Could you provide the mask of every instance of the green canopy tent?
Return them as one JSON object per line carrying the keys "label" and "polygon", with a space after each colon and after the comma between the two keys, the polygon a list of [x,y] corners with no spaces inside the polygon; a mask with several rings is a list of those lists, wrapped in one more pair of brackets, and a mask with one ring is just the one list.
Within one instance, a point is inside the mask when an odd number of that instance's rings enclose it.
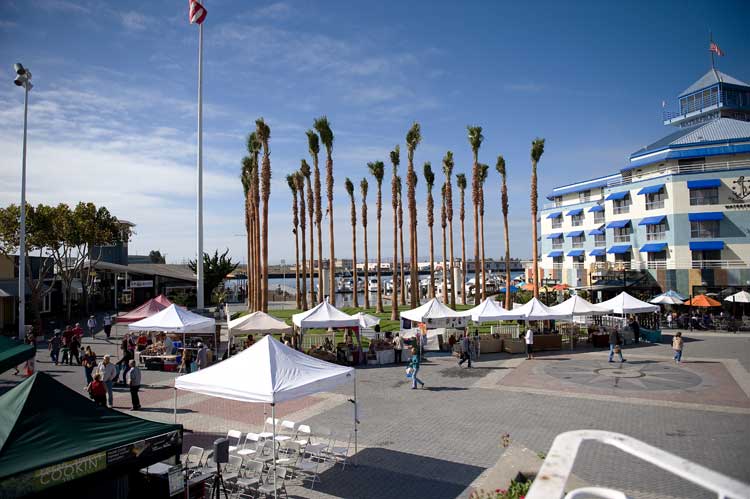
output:
{"label": "green canopy tent", "polygon": [[68,489],[66,484],[82,478],[95,479],[97,474],[105,480],[124,475],[181,453],[182,441],[182,425],[159,423],[142,419],[96,405],[85,396],[67,387],[42,371],[33,375],[0,397],[0,498],[34,494],[58,486],[73,493],[76,489]]}
{"label": "green canopy tent", "polygon": [[34,347],[17,340],[3,336],[0,336],[0,373],[4,372],[14,367],[19,365],[35,355]]}

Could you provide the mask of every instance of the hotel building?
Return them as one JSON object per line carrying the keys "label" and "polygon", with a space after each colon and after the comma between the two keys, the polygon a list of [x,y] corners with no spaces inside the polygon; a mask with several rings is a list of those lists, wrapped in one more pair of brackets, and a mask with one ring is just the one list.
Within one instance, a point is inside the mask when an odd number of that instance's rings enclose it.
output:
{"label": "hotel building", "polygon": [[665,137],[631,154],[627,165],[618,172],[554,188],[540,213],[541,235],[540,277],[546,282],[561,282],[577,288],[603,292],[630,289],[653,293],[673,289],[685,295],[701,292],[719,291],[728,287],[750,288],[750,85],[712,69],[679,95],[679,112],[664,114],[664,124],[678,128]]}

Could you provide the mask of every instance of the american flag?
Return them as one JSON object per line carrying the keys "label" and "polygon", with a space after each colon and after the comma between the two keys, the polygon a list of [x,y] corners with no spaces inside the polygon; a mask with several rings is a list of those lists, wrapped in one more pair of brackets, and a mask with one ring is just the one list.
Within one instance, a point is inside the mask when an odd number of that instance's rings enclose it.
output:
{"label": "american flag", "polygon": [[710,52],[714,52],[715,53],[719,56],[724,56],[725,54],[717,44],[713,42],[710,42],[710,49],[709,47]]}
{"label": "american flag", "polygon": [[202,24],[206,18],[207,12],[205,8],[196,0],[189,0],[189,22],[192,24]]}

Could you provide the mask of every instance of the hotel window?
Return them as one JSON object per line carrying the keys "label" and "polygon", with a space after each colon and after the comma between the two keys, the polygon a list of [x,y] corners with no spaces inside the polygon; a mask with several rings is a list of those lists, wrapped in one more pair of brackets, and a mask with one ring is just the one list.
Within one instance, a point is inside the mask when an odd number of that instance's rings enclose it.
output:
{"label": "hotel window", "polygon": [[664,188],[658,192],[650,194],[646,194],[646,210],[651,210],[664,208],[664,200],[666,196]]}
{"label": "hotel window", "polygon": [[701,250],[697,251],[695,250],[691,252],[692,254],[692,268],[705,268],[720,267],[721,263],[721,250]]}
{"label": "hotel window", "polygon": [[704,220],[702,221],[691,221],[691,238],[714,238],[719,237],[720,229],[719,220]]}
{"label": "hotel window", "polygon": [[581,255],[582,256],[576,256],[572,257],[573,267],[573,268],[578,269],[582,269],[584,266],[585,260],[585,256]]}
{"label": "hotel window", "polygon": [[601,224],[605,223],[605,214],[603,210],[602,211],[594,212],[594,222],[597,224]]}
{"label": "hotel window", "polygon": [[595,235],[595,246],[598,247],[604,247],[606,244],[606,235],[602,234],[600,235]]}
{"label": "hotel window", "polygon": [[554,199],[554,203],[555,207],[559,207],[562,206],[562,196],[556,196]]}
{"label": "hotel window", "polygon": [[613,200],[613,214],[622,214],[630,212],[629,211],[630,202],[630,198],[631,197],[627,196],[622,199],[617,199]]}
{"label": "hotel window", "polygon": [[648,258],[647,265],[649,269],[655,269],[666,268],[667,250],[659,252],[652,252],[648,253]]}
{"label": "hotel window", "polygon": [[562,249],[563,245],[563,237],[559,238],[552,239],[552,248],[555,249]]}
{"label": "hotel window", "polygon": [[606,262],[606,255],[596,255],[595,258],[595,262],[598,263],[602,263]]}
{"label": "hotel window", "polygon": [[658,240],[663,240],[666,236],[666,222],[662,221],[660,224],[646,225],[646,235],[647,241]]}
{"label": "hotel window", "polygon": [[625,227],[621,228],[614,228],[614,243],[630,243],[630,227]]}
{"label": "hotel window", "polygon": [[708,188],[690,189],[690,206],[705,205],[718,204],[719,200],[718,187],[712,187]]}
{"label": "hotel window", "polygon": [[588,202],[589,202],[590,198],[590,190],[586,190],[586,191],[579,192],[579,202],[583,203]]}
{"label": "hotel window", "polygon": [[585,240],[585,236],[581,235],[582,236],[573,237],[572,240],[572,244],[573,248],[582,248],[584,244]]}
{"label": "hotel window", "polygon": [[583,220],[584,216],[582,212],[581,214],[571,216],[571,222],[573,227],[575,227],[583,225]]}
{"label": "hotel window", "polygon": [[562,227],[562,217],[560,216],[561,217],[553,218],[551,221],[551,227],[554,229],[558,229]]}
{"label": "hotel window", "polygon": [[561,256],[557,257],[553,257],[553,269],[561,269],[563,265],[563,258],[564,257]]}

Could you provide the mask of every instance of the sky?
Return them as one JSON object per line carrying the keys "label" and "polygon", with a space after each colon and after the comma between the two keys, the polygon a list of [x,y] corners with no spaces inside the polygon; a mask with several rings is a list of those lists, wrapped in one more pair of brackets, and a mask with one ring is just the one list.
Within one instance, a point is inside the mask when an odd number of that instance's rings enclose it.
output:
{"label": "sky", "polygon": [[[381,160],[386,163],[382,236],[384,258],[392,253],[389,151],[398,143],[402,150],[401,175],[406,174],[405,135],[413,121],[420,122],[423,140],[416,151],[420,259],[427,258],[426,193],[421,167],[428,160],[436,172],[436,197],[443,179],[441,161],[447,149],[454,153],[457,172],[471,173],[471,154],[465,126],[483,126],[480,161],[491,166],[486,192],[486,257],[500,257],[504,252],[496,157],[504,155],[509,175],[511,256],[526,259],[531,253],[529,192],[531,140],[539,136],[547,140],[539,168],[540,208],[552,187],[617,171],[626,165],[630,153],[670,132],[661,122],[662,100],[676,110],[676,96],[709,69],[709,30],[726,55],[718,60],[719,69],[739,79],[750,82],[750,3],[745,1],[683,2],[482,2],[412,1],[348,2],[204,0],[208,15],[204,25],[204,180],[205,251],[228,248],[235,260],[246,260],[243,195],[239,174],[247,137],[259,116],[271,127],[270,262],[294,261],[290,191],[284,178],[309,157],[305,132],[317,117],[327,115],[334,133],[334,210],[336,257],[351,257],[351,229],[344,180],[349,176],[356,184],[368,174],[366,162]],[[0,5],[0,66],[8,77],[0,95],[0,205],[19,203],[24,92],[12,84],[12,63],[21,62],[34,74],[29,111],[27,199],[31,204],[89,201],[106,206],[116,217],[136,223],[130,254],[160,250],[170,263],[180,263],[196,254],[197,26],[187,24],[187,0],[109,2],[100,0],[1,0]],[[370,257],[375,257],[375,181],[369,177]],[[471,215],[466,219],[467,253],[473,255]],[[435,226],[436,255],[440,258],[439,224]],[[362,227],[357,234],[361,259]],[[454,235],[460,242],[457,216]]]}

